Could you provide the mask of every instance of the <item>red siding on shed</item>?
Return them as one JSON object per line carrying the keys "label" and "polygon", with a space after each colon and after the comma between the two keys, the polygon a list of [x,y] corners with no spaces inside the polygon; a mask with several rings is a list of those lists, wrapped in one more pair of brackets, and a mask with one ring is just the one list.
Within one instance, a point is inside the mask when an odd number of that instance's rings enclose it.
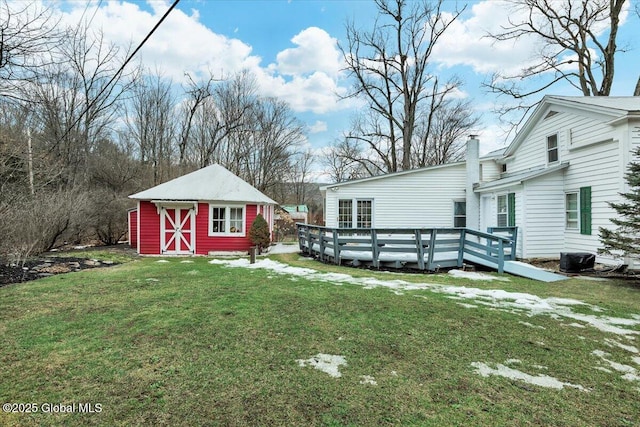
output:
{"label": "red siding on shed", "polygon": [[[258,206],[254,204],[246,205],[245,222],[245,228],[246,232],[244,237],[208,236],[209,224],[209,204],[201,202],[198,205],[198,211],[195,221],[195,253],[201,255],[207,255],[211,252],[232,251],[248,251],[252,244],[249,237],[249,230],[258,212]],[[139,201],[139,211],[130,211],[130,226],[134,237],[129,237],[132,243],[135,239],[135,233],[132,228],[139,224],[137,248],[140,254],[146,254],[157,255],[161,254],[160,247],[160,217],[156,205],[148,201]],[[139,217],[137,222],[131,220],[131,212],[135,212]]]}
{"label": "red siding on shed", "polygon": [[131,248],[136,249],[137,247],[137,210],[130,210],[128,213],[128,220],[129,226],[128,230],[129,238],[129,243]]}
{"label": "red siding on shed", "polygon": [[141,254],[160,254],[160,218],[156,206],[152,203],[148,201],[140,201],[139,204],[139,213],[138,211],[140,228],[139,233],[138,252]]}
{"label": "red siding on shed", "polygon": [[208,236],[209,224],[209,203],[199,203],[198,208],[198,214],[196,217],[196,254],[206,255],[210,252],[215,251],[248,251],[252,244],[249,238],[249,229],[257,214],[257,205],[246,205],[245,224],[246,235],[243,237]]}

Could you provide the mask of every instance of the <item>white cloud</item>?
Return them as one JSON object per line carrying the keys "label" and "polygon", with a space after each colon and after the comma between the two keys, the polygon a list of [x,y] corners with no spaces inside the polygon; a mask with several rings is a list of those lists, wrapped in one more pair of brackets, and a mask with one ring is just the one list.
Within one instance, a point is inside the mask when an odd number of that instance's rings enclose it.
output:
{"label": "white cloud", "polygon": [[290,40],[298,47],[282,50],[277,56],[277,68],[280,73],[287,75],[300,75],[311,73],[322,72],[330,76],[334,77],[338,75],[343,65],[340,52],[337,47],[337,39],[333,38],[325,31],[317,27],[309,27],[296,35]]}
{"label": "white cloud", "polygon": [[[495,41],[487,35],[504,32],[504,28],[512,23],[524,22],[529,18],[526,9],[522,7],[516,7],[511,3],[500,0],[485,0],[474,4],[471,8],[471,16],[467,19],[460,18],[452,23],[443,36],[434,47],[433,54],[433,59],[445,66],[465,65],[470,66],[478,73],[490,73],[499,72],[504,75],[514,75],[524,68],[535,64],[536,53],[541,49],[541,39],[533,36],[523,36],[516,40]],[[608,20],[604,19],[592,27],[595,35],[600,35],[609,29]],[[626,3],[620,14],[620,26],[624,25],[628,18],[630,5]],[[444,14],[447,18],[452,19],[452,14]],[[576,7],[573,13],[578,13],[580,8]]]}
{"label": "white cloud", "polygon": [[313,134],[314,133],[319,133],[327,131],[328,127],[327,126],[327,122],[318,120],[313,124],[309,126],[309,132]]}
{"label": "white cloud", "polygon": [[[351,107],[351,103],[338,103],[339,95],[346,93],[346,88],[340,86],[340,75],[341,61],[336,39],[320,28],[310,27],[300,32],[290,40],[296,46],[279,52],[276,62],[265,67],[261,65],[262,58],[254,54],[251,46],[239,39],[215,33],[200,21],[200,13],[192,8],[188,14],[176,7],[135,57],[151,70],[158,70],[178,84],[186,81],[185,73],[189,73],[195,78],[208,76],[210,72],[217,78],[228,77],[242,70],[248,70],[255,75],[259,89],[263,95],[276,97],[287,101],[295,112],[311,111],[320,114]],[[73,26],[88,16],[92,16],[91,27],[103,31],[105,41],[124,48],[138,45],[170,6],[165,1],[149,1],[150,10],[143,10],[140,3],[126,2],[108,2],[96,10],[85,11],[85,3],[71,2],[71,9],[60,13],[64,22]]]}
{"label": "white cloud", "polygon": [[[192,8],[190,16],[179,9],[174,9],[164,22],[148,40],[135,58],[151,69],[159,69],[167,76],[178,82],[183,82],[185,71],[198,76],[212,72],[215,76],[227,75],[245,68],[254,66],[260,62],[260,58],[251,55],[252,47],[239,40],[216,34],[199,21],[200,13]],[[84,12],[85,7],[84,3],[73,2],[71,10],[62,14],[63,21],[71,25],[81,21],[83,15],[92,16],[91,27],[95,29],[102,29],[105,40],[123,48],[129,46],[135,47],[139,44],[169,7],[165,2],[148,2],[153,11],[142,10],[138,4],[126,2],[108,2],[97,10]]]}
{"label": "white cloud", "polygon": [[342,94],[346,93],[346,89],[338,85],[338,81],[322,72],[316,72],[308,76],[293,76],[293,78],[287,79],[280,75],[275,75],[264,70],[257,70],[257,77],[258,83],[266,95],[278,97],[287,101],[294,111],[300,112],[309,111],[319,114],[326,113],[348,107],[348,104],[337,103],[339,99],[338,94]]}
{"label": "white cloud", "polygon": [[501,27],[508,22],[509,17],[513,18],[509,5],[502,1],[489,0],[475,4],[471,9],[472,16],[468,20],[460,19],[454,21],[444,35],[434,47],[433,58],[444,65],[449,67],[462,64],[470,66],[478,73],[489,73],[498,71],[507,72],[516,72],[530,61],[536,46],[535,40],[521,40],[517,43],[512,41],[498,43],[487,37],[488,32],[495,33],[501,31]]}

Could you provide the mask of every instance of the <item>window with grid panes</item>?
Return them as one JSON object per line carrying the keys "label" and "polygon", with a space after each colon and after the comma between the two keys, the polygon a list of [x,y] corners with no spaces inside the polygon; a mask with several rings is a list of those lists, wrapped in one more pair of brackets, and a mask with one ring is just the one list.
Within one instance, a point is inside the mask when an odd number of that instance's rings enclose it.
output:
{"label": "window with grid panes", "polygon": [[340,199],[338,202],[338,228],[352,228],[353,222],[353,203],[351,199]]}
{"label": "window with grid panes", "polygon": [[357,200],[357,207],[356,220],[357,228],[372,228],[372,200]]}

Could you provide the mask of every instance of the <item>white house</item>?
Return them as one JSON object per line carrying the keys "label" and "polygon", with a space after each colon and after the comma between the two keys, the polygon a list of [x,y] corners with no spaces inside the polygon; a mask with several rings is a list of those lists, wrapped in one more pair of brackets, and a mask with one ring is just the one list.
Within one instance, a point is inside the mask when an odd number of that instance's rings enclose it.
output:
{"label": "white house", "polygon": [[[402,172],[321,187],[325,195],[326,225],[330,227],[447,227],[464,225],[481,230],[494,226],[518,226],[518,256],[522,258],[558,258],[561,252],[596,252],[600,245],[598,228],[611,226],[610,220],[616,213],[607,203],[621,200],[619,193],[628,190],[624,177],[634,149],[640,145],[640,97],[579,97],[545,96],[508,147],[482,157],[478,157],[478,141],[472,137],[468,143],[466,161]],[[599,262],[612,262],[605,258],[598,258]]]}

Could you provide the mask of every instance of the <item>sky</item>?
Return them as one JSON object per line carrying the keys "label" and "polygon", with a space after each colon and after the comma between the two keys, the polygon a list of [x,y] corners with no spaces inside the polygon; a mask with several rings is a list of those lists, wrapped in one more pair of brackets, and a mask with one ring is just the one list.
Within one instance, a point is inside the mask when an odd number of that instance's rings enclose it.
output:
{"label": "sky", "polygon": [[[182,0],[136,57],[151,69],[158,70],[178,84],[186,81],[185,73],[195,76],[213,75],[223,78],[244,69],[251,70],[256,77],[260,92],[267,96],[275,96],[288,102],[296,115],[308,128],[308,146],[317,152],[336,141],[349,128],[350,120],[362,104],[354,100],[340,100],[339,95],[348,94],[351,85],[343,69],[344,65],[338,45],[345,42],[345,24],[349,21],[366,30],[371,29],[378,10],[371,0]],[[500,70],[515,70],[531,59],[531,41],[494,44],[484,36],[489,30],[496,30],[507,22],[508,12],[501,0],[489,0],[468,2],[444,0],[444,8],[447,13],[466,5],[466,9],[434,50],[431,71],[441,76],[458,75],[464,83],[459,96],[469,99],[481,118],[480,126],[473,132],[479,135],[482,154],[506,145],[509,140],[493,109],[497,99],[480,86],[491,73]],[[168,1],[87,1],[74,0],[65,4],[64,19],[71,23],[89,17],[92,28],[103,30],[106,39],[118,45],[137,45],[170,6]],[[627,51],[618,56],[612,95],[632,95],[639,73],[640,42],[639,20],[632,3],[623,15],[618,44]],[[556,87],[545,93],[557,95],[581,95],[570,87]]]}

